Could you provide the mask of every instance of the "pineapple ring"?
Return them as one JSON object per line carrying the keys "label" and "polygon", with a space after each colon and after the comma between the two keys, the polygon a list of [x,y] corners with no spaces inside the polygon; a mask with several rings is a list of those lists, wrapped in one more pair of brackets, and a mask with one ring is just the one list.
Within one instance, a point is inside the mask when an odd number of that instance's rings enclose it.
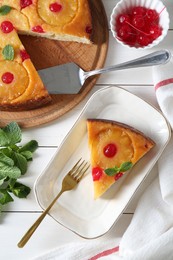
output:
{"label": "pineapple ring", "polygon": [[29,30],[29,23],[27,18],[24,14],[20,13],[20,11],[12,9],[9,13],[4,16],[5,15],[1,15],[0,18],[0,23],[2,23],[4,21],[9,21],[13,24],[14,28],[22,32],[22,31],[26,31]]}
{"label": "pineapple ring", "polygon": [[[21,95],[25,92],[28,86],[29,82],[29,77],[27,72],[23,65],[18,63],[18,62],[13,61],[9,61],[5,60],[7,61],[0,61],[0,102],[5,103],[11,101],[15,99]],[[14,78],[11,83],[6,84],[6,83],[3,82],[2,77],[6,72],[10,72],[14,77]]]}
{"label": "pineapple ring", "polygon": [[[37,6],[38,13],[42,20],[43,20],[48,24],[52,25],[57,26],[57,24],[61,26],[71,22],[74,18],[77,12],[78,8],[78,0],[70,0],[72,1],[66,0],[38,0]],[[55,4],[53,3],[57,3],[62,6],[62,9],[58,12],[52,12],[49,7],[50,7],[51,4]]]}
{"label": "pineapple ring", "polygon": [[[104,168],[106,164],[106,168],[117,166],[119,167],[123,162],[127,161],[131,161],[132,158],[134,154],[134,151],[132,146],[132,142],[128,135],[124,132],[120,130],[117,130],[116,133],[109,130],[110,129],[105,129],[107,130],[101,132],[97,137],[95,141],[92,145],[96,147],[95,152],[96,150],[96,154],[93,156],[95,159],[94,164],[96,165],[100,165],[100,167],[104,166]],[[117,149],[116,153],[113,157],[109,158],[105,156],[103,151],[105,146],[109,144],[114,143]],[[100,141],[96,140],[98,139],[102,140]],[[116,142],[112,141],[116,139]]]}

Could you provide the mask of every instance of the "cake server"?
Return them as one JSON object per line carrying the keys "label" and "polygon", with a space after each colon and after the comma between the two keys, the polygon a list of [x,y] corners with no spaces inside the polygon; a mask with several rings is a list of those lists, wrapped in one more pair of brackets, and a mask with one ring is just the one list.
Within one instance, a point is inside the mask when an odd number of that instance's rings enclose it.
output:
{"label": "cake server", "polygon": [[171,57],[171,53],[167,50],[161,50],[159,51],[153,52],[149,54],[136,59],[119,64],[87,72],[83,71],[77,64],[73,63],[69,63],[62,65],[55,66],[50,68],[39,70],[38,72],[43,82],[47,89],[50,94],[77,94],[80,90],[84,83],[87,78],[99,74],[106,73],[112,71],[127,69],[134,68],[151,66],[163,64],[167,63]]}

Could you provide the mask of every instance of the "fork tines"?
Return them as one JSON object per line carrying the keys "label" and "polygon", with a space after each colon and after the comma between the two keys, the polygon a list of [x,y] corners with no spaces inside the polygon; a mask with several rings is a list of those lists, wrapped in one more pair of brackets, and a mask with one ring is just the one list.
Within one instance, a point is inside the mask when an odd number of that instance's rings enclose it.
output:
{"label": "fork tines", "polygon": [[81,157],[78,161],[73,167],[69,173],[69,175],[70,175],[74,178],[75,178],[77,182],[79,182],[83,176],[85,172],[89,169],[90,166],[88,162],[87,161],[86,163],[84,159],[81,163],[82,158]]}

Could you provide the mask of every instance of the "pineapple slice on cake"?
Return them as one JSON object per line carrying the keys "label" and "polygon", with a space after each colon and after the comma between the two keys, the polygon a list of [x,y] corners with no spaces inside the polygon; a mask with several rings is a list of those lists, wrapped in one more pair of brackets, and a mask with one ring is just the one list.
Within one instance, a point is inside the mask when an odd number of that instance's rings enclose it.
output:
{"label": "pineapple slice on cake", "polygon": [[100,119],[87,119],[88,138],[89,146],[91,153],[91,161],[92,173],[94,188],[94,198],[98,198],[101,196],[128,170],[155,145],[154,141],[152,140],[141,132],[135,129],[130,126],[115,121]]}

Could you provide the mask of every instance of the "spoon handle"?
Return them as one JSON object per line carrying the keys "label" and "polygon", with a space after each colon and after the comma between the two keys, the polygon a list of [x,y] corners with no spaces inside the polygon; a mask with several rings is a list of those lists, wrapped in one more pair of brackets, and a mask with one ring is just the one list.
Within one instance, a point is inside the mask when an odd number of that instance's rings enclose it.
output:
{"label": "spoon handle", "polygon": [[99,74],[106,73],[110,71],[121,70],[125,69],[141,67],[145,67],[150,66],[163,64],[167,63],[170,59],[171,57],[171,53],[167,50],[160,50],[136,59],[131,61],[126,62],[116,65],[107,67],[100,69],[95,70],[83,73],[83,80],[85,81],[88,77]]}

